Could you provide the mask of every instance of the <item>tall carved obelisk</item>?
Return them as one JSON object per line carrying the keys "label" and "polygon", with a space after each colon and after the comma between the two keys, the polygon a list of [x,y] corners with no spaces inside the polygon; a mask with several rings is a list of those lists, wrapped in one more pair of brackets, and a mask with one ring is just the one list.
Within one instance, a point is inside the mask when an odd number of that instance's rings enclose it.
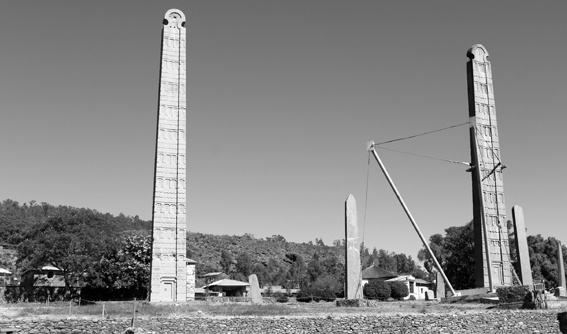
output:
{"label": "tall carved obelisk", "polygon": [[153,212],[151,276],[150,302],[187,301],[186,236],[186,73],[186,45],[185,16],[180,10],[171,9],[166,12],[163,22],[158,112],[155,165]]}
{"label": "tall carved obelisk", "polygon": [[495,286],[511,285],[511,267],[509,249],[502,169],[506,167],[501,162],[499,142],[495,109],[491,65],[487,58],[488,54],[484,46],[478,44],[471,47],[468,51],[467,74],[468,100],[470,123],[470,143],[471,149],[473,198],[476,278],[476,287],[487,287],[493,290]]}

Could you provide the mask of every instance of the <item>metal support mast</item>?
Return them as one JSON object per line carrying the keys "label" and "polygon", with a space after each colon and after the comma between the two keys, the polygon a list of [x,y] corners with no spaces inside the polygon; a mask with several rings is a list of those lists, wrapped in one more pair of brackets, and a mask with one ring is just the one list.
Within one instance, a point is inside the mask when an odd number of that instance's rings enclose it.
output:
{"label": "metal support mast", "polygon": [[423,235],[404,201],[388,173],[379,156],[374,148],[374,141],[370,141],[367,145],[367,150],[372,153],[389,183],[391,187],[403,208],[406,214],[410,220],[414,228],[418,234],[424,246],[427,250],[434,262],[437,268],[441,274],[444,280],[447,284],[451,292],[454,296],[458,295],[453,288],[436,258]]}

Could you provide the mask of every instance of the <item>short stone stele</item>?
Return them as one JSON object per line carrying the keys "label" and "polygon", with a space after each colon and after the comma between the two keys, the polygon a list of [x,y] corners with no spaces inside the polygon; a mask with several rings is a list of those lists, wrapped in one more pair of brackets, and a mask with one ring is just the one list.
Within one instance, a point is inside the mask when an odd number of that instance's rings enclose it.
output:
{"label": "short stone stele", "polygon": [[262,304],[263,302],[262,296],[260,291],[259,284],[257,277],[255,274],[253,274],[249,276],[250,291],[250,296],[252,300],[252,304]]}
{"label": "short stone stele", "polygon": [[445,298],[446,296],[445,282],[443,277],[441,273],[439,272],[437,272],[436,277],[436,297],[439,298]]}

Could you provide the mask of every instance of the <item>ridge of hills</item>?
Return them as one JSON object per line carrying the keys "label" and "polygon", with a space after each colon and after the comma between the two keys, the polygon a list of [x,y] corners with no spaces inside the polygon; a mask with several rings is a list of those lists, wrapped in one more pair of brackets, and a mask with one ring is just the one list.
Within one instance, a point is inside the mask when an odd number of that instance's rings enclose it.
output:
{"label": "ridge of hills", "polygon": [[234,258],[245,252],[251,259],[254,264],[261,264],[266,266],[271,259],[291,265],[293,262],[300,261],[304,263],[310,262],[317,253],[317,259],[322,259],[331,257],[336,259],[337,262],[344,265],[345,261],[344,256],[344,241],[340,240],[336,240],[333,246],[325,245],[320,239],[316,239],[315,244],[311,241],[302,243],[290,242],[280,235],[264,238],[256,238],[252,235],[247,233],[241,236],[217,235],[194,232],[187,232],[187,257],[192,259],[198,262],[197,266],[198,272],[209,271],[221,271],[224,269],[220,266],[221,260],[221,254],[223,250],[227,252]]}
{"label": "ridge of hills", "polygon": [[[257,273],[271,283],[298,281],[310,275],[312,281],[322,274],[331,275],[339,278],[344,275],[345,254],[344,239],[334,241],[332,245],[325,245],[321,239],[300,243],[287,241],[281,234],[263,238],[256,238],[251,234],[247,233],[241,236],[217,235],[188,231],[186,235],[187,257],[196,261],[197,276],[212,272],[223,272],[232,278],[245,277],[250,273]],[[109,213],[102,213],[92,209],[66,206],[55,206],[44,202],[40,203],[33,201],[21,204],[9,199],[0,202],[0,244],[5,249],[0,254],[0,264],[12,270],[18,270],[14,254],[7,256],[6,249],[17,249],[28,237],[31,231],[39,231],[38,226],[63,217],[70,223],[76,215],[81,219],[80,223],[108,236],[117,235],[140,234],[148,238],[151,233],[151,221],[120,214],[116,216]],[[370,251],[362,245],[360,254],[363,269],[377,262],[383,269],[399,273],[410,273],[421,270],[411,257],[404,254],[396,254],[381,249]]]}

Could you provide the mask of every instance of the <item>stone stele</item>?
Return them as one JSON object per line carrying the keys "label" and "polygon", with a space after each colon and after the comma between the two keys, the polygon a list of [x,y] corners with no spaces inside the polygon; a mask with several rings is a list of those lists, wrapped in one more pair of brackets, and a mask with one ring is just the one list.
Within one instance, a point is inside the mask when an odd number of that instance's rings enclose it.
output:
{"label": "stone stele", "polygon": [[502,163],[499,144],[499,139],[495,107],[491,63],[487,60],[488,52],[484,46],[477,44],[468,49],[467,76],[468,102],[470,123],[470,140],[472,169],[470,169],[472,176],[475,253],[475,279],[477,287],[488,287],[491,291],[497,286],[508,286],[512,284],[511,265],[510,259],[502,169],[505,167]]}
{"label": "stone stele", "polygon": [[356,202],[354,196],[350,193],[345,203],[345,257],[346,261],[345,266],[345,289],[346,287],[345,295],[346,299],[361,299],[363,298],[360,256],[360,239],[358,231]]}
{"label": "stone stele", "polygon": [[250,289],[250,295],[252,302],[252,304],[262,304],[263,302],[262,296],[260,291],[258,279],[256,275],[257,274],[251,274],[248,279],[249,279]]}
{"label": "stone stele", "polygon": [[436,275],[436,297],[439,298],[445,298],[446,296],[446,291],[444,278],[440,272],[437,272]]}
{"label": "stone stele", "polygon": [[161,63],[156,144],[154,191],[152,226],[152,250],[150,296],[150,302],[183,302],[195,296],[187,296],[186,229],[186,67],[186,43],[185,16],[180,10],[171,9],[166,12],[163,22]]}
{"label": "stone stele", "polygon": [[520,267],[520,278],[523,285],[531,286],[533,285],[533,281],[529,256],[529,249],[528,247],[523,209],[519,206],[515,204],[512,208],[512,214],[514,226],[514,233],[516,241],[516,250]]}
{"label": "stone stele", "polygon": [[565,269],[562,250],[562,246],[560,241],[557,241],[558,245],[558,273],[559,277],[558,278],[558,287],[564,288],[563,289],[563,291],[566,291],[566,288]]}

